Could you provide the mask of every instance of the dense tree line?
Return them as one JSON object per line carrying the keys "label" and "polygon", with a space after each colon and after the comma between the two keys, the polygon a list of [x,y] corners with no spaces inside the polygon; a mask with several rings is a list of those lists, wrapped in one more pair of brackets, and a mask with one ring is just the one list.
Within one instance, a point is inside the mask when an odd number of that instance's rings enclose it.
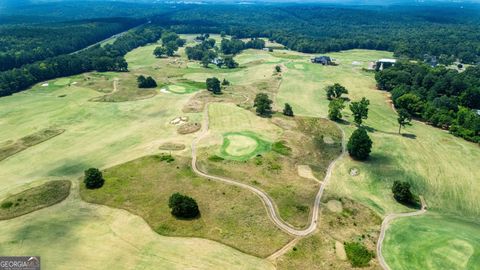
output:
{"label": "dense tree line", "polygon": [[19,68],[6,71],[0,73],[0,96],[6,96],[24,90],[36,83],[54,78],[74,75],[93,70],[102,71],[128,71],[128,65],[123,57],[128,52],[137,47],[156,41],[160,38],[162,29],[158,27],[146,26],[127,33],[116,40],[113,44],[109,44],[103,47],[98,45],[78,53],[69,55],[62,55],[50,58],[23,66]]}
{"label": "dense tree line", "polygon": [[393,102],[399,113],[399,123],[401,127],[408,123],[411,117],[422,119],[434,126],[449,129],[451,133],[471,141],[480,142],[480,116],[477,112],[480,108],[480,66],[469,67],[463,72],[442,67],[433,68],[423,64],[407,63],[400,63],[395,66],[377,73],[375,77],[379,88],[391,92]]}
{"label": "dense tree line", "polygon": [[70,22],[51,24],[29,25],[5,25],[0,27],[0,71],[8,70],[13,68],[17,68],[25,64],[76,51],[140,24],[141,20],[125,19],[116,18],[114,19],[104,19]]}
{"label": "dense tree line", "polygon": [[245,42],[239,39],[231,38],[233,39],[222,39],[221,44],[221,48],[220,48],[223,54],[231,54],[233,55],[237,54],[246,49],[263,49],[265,46],[265,41],[261,39],[255,38],[251,38],[249,41]]}
{"label": "dense tree line", "polygon": [[452,7],[446,8],[395,8],[378,10],[374,9],[339,7],[329,7],[317,5],[279,5],[265,6],[259,5],[243,6],[221,5],[207,5],[178,11],[155,19],[160,23],[171,26],[176,32],[187,33],[219,33],[223,32],[236,38],[259,37],[267,37],[284,45],[293,50],[310,53],[321,53],[358,48],[394,51],[397,56],[404,56],[423,60],[425,54],[436,56],[439,61],[445,63],[451,62],[457,58],[466,63],[475,63],[480,61],[480,32],[478,28],[480,17],[476,11]]}

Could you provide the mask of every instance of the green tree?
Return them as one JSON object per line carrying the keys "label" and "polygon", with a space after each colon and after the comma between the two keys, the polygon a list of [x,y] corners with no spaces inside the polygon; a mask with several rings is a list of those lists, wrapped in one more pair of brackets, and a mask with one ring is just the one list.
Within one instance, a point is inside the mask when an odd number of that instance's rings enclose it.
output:
{"label": "green tree", "polygon": [[165,47],[159,47],[161,46],[157,47],[156,47],[153,53],[157,58],[159,58],[167,54],[167,51]]}
{"label": "green tree", "polygon": [[370,260],[374,257],[374,253],[367,249],[362,243],[354,242],[347,242],[344,246],[347,257],[353,267],[364,267],[369,265]]}
{"label": "green tree", "polygon": [[280,65],[276,65],[275,67],[275,71],[278,73],[282,72],[281,71],[281,66]]}
{"label": "green tree", "polygon": [[157,84],[155,80],[150,76],[146,77],[142,75],[140,75],[137,79],[138,87],[141,88],[153,88],[157,87]]}
{"label": "green tree", "polygon": [[84,183],[87,189],[97,189],[103,186],[103,185],[105,181],[103,177],[102,172],[96,168],[88,168],[84,173]]}
{"label": "green tree", "polygon": [[221,94],[221,90],[220,81],[215,77],[211,78],[207,78],[206,80],[207,90],[210,91],[215,94]]}
{"label": "green tree", "polygon": [[342,113],[341,111],[345,108],[344,101],[345,100],[339,99],[334,99],[336,100],[331,100],[329,104],[328,117],[333,121],[337,121],[341,119],[342,117]]}
{"label": "green tree", "polygon": [[404,109],[411,115],[417,115],[421,112],[423,103],[419,97],[414,94],[410,93],[408,93],[401,96],[395,100],[395,104],[396,108],[400,109]]}
{"label": "green tree", "polygon": [[347,145],[347,149],[351,157],[357,160],[365,160],[368,158],[371,151],[372,145],[372,141],[364,128],[360,128],[356,130],[355,130],[351,136],[349,140]]}
{"label": "green tree", "polygon": [[173,56],[178,49],[178,46],[176,42],[174,41],[170,41],[172,42],[169,42],[165,44],[164,45],[165,49],[166,47],[166,52],[167,56]]}
{"label": "green tree", "polygon": [[349,107],[354,117],[354,122],[359,126],[362,124],[363,120],[368,118],[368,107],[370,103],[364,96],[361,101],[357,102],[352,102]]}
{"label": "green tree", "polygon": [[292,107],[287,103],[286,102],[283,110],[283,114],[286,116],[288,116],[293,117],[294,115]]}
{"label": "green tree", "polygon": [[220,34],[221,38],[227,37],[226,36],[226,32],[225,31],[221,31]]}
{"label": "green tree", "polygon": [[231,69],[236,68],[238,67],[238,63],[232,58],[234,57],[228,56],[224,58],[224,64],[227,68]]}
{"label": "green tree", "polygon": [[399,129],[398,131],[400,135],[401,133],[401,128],[411,124],[411,116],[406,109],[399,109],[398,112],[398,116],[397,121],[399,125]]}
{"label": "green tree", "polygon": [[226,86],[230,85],[230,82],[224,78],[222,82],[223,87],[224,86]]}
{"label": "green tree", "polygon": [[257,94],[255,99],[254,102],[254,107],[256,107],[256,113],[261,116],[266,117],[270,117],[272,113],[272,109],[271,105],[273,102],[269,98],[267,94],[263,93],[258,93],[260,94]]}
{"label": "green tree", "polygon": [[337,83],[335,83],[335,84],[327,86],[325,89],[327,97],[330,100],[336,98],[340,98],[342,94],[348,94],[348,90],[343,86]]}
{"label": "green tree", "polygon": [[183,195],[179,193],[173,193],[169,199],[168,205],[171,210],[171,214],[178,218],[186,218],[188,219],[197,217],[200,213],[198,206],[195,200],[189,196]]}
{"label": "green tree", "polygon": [[210,57],[209,59],[208,55],[204,55],[201,60],[201,63],[203,67],[208,68],[208,66],[210,62]]}
{"label": "green tree", "polygon": [[395,199],[399,202],[403,204],[407,204],[407,205],[416,203],[413,195],[410,189],[411,187],[409,183],[407,182],[394,181],[392,188],[392,192],[393,194]]}

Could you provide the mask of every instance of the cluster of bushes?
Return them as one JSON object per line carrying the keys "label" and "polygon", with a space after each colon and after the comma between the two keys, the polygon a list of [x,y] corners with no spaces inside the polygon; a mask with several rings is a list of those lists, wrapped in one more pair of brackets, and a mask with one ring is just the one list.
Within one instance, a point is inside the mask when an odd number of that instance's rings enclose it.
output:
{"label": "cluster of bushes", "polygon": [[400,63],[395,66],[377,73],[375,77],[379,88],[391,92],[393,101],[396,108],[409,116],[421,119],[434,126],[450,130],[453,134],[474,142],[480,142],[480,116],[477,112],[480,107],[480,66],[468,67],[464,72],[448,69],[442,66],[433,68],[423,64],[407,63]]}
{"label": "cluster of bushes", "polygon": [[189,219],[197,217],[200,215],[200,211],[196,202],[193,198],[179,193],[173,193],[169,199],[168,205],[171,209],[171,214],[176,217],[179,218]]}
{"label": "cluster of bushes", "polygon": [[138,87],[141,88],[153,88],[157,87],[157,84],[155,80],[150,76],[146,77],[142,75],[140,75],[137,79]]}
{"label": "cluster of bushes", "polygon": [[353,267],[365,267],[369,265],[370,260],[374,257],[374,253],[367,249],[362,243],[356,242],[348,242],[344,244],[345,251],[348,259]]}
{"label": "cluster of bushes", "polygon": [[117,39],[113,44],[109,44],[102,47],[98,45],[75,54],[57,56],[31,64],[25,65],[19,69],[14,69],[6,71],[0,73],[0,96],[6,96],[26,89],[36,83],[54,78],[74,75],[89,71],[96,70],[101,72],[106,71],[128,71],[128,65],[123,56],[128,52],[135,48],[155,41],[159,39],[161,35],[161,28],[149,26],[140,28],[136,30],[125,34]]}

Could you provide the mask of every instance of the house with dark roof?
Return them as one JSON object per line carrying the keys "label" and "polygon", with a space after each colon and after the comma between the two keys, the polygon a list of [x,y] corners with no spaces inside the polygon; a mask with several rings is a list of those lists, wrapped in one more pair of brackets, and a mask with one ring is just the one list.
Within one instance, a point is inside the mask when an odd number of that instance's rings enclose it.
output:
{"label": "house with dark roof", "polygon": [[332,63],[332,59],[328,56],[318,56],[320,57],[315,57],[311,59],[311,62],[314,63],[318,63],[324,65],[331,65]]}

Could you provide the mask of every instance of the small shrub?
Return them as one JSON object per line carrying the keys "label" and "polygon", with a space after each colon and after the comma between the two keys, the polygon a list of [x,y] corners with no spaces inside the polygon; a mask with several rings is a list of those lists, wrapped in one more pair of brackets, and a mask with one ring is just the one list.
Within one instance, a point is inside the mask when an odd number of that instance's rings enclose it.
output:
{"label": "small shrub", "polygon": [[392,192],[394,196],[395,199],[402,204],[411,205],[415,204],[415,198],[410,189],[411,187],[409,183],[408,182],[394,181],[392,188]]}
{"label": "small shrub", "polygon": [[96,189],[102,187],[105,181],[101,172],[96,168],[89,168],[89,169],[85,171],[85,173],[84,182],[87,189]]}
{"label": "small shrub", "polygon": [[175,161],[175,159],[172,155],[168,154],[169,155],[162,155],[159,157],[160,161],[166,161],[167,163],[171,163],[171,162]]}
{"label": "small shrub", "polygon": [[171,214],[179,218],[194,218],[198,216],[200,214],[198,206],[195,200],[189,196],[183,195],[179,193],[176,193],[172,194],[169,200],[169,204],[168,204],[171,209]]}
{"label": "small shrub", "polygon": [[295,206],[296,208],[299,212],[303,212],[304,213],[308,211],[308,206],[302,205],[297,205]]}
{"label": "small shrub", "polygon": [[4,201],[1,205],[1,208],[6,209],[11,208],[13,206],[13,202],[7,201],[5,203]]}
{"label": "small shrub", "polygon": [[210,161],[215,162],[219,162],[224,160],[225,159],[217,155],[211,155],[213,156],[209,156],[208,159]]}
{"label": "small shrub", "polygon": [[368,266],[370,261],[373,257],[374,253],[368,250],[363,244],[356,242],[349,242],[345,243],[345,252],[346,250],[347,257],[353,267],[363,267]]}
{"label": "small shrub", "polygon": [[285,155],[290,155],[291,151],[291,148],[287,146],[286,146],[284,141],[279,141],[272,144],[272,150],[280,154]]}

